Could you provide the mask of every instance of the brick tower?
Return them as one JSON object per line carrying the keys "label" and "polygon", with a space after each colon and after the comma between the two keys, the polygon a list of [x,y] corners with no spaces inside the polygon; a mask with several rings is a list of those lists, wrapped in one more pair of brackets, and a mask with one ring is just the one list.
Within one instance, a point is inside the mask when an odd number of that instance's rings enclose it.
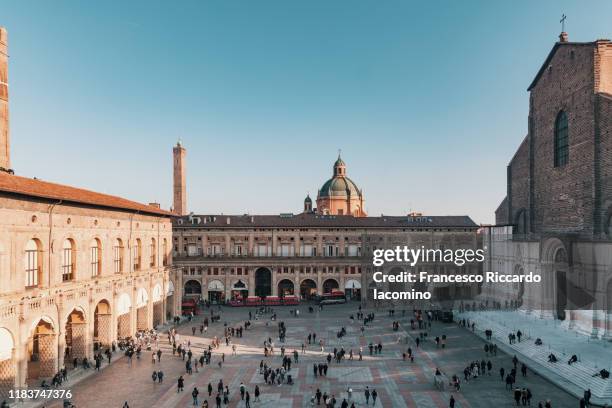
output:
{"label": "brick tower", "polygon": [[0,27],[0,171],[7,171],[11,168],[10,163],[10,151],[9,128],[8,103],[8,56],[7,47],[8,45],[7,32],[4,27]]}
{"label": "brick tower", "polygon": [[185,215],[187,212],[186,185],[185,162],[186,154],[186,150],[182,145],[180,139],[173,148],[173,211],[178,215]]}

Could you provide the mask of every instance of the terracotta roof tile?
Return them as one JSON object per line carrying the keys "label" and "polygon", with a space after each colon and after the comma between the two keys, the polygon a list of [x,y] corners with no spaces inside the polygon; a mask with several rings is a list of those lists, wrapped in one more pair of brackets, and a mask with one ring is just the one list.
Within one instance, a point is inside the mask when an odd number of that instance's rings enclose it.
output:
{"label": "terracotta roof tile", "polygon": [[0,172],[0,192],[17,194],[53,200],[61,200],[68,202],[84,204],[145,213],[166,216],[173,216],[174,214],[150,205],[146,205],[119,197],[54,183],[12,175],[4,172]]}

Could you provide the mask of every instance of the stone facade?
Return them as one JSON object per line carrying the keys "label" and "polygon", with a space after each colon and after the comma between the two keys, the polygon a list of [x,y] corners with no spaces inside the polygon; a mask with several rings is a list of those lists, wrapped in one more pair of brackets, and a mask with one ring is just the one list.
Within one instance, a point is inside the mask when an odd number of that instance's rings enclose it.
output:
{"label": "stone facade", "polygon": [[[4,340],[1,345],[11,350],[0,350],[0,357],[10,355],[12,370],[2,368],[0,383],[20,386],[39,384],[39,378],[52,376],[64,364],[70,368],[67,359],[93,357],[94,345],[108,345],[116,338],[134,335],[132,328],[144,329],[153,327],[152,303],[161,304],[164,311],[157,316],[157,323],[161,323],[178,310],[178,305],[168,304],[166,295],[171,291],[171,244],[172,234],[170,217],[142,214],[114,209],[98,209],[72,203],[50,202],[44,199],[17,197],[7,193],[0,193],[0,279],[3,283],[0,287],[0,330],[10,333],[10,346]],[[39,269],[36,284],[27,284],[28,266],[27,243],[34,240],[38,243],[35,266]],[[75,248],[71,255],[72,278],[67,279],[65,251],[61,244],[68,239],[75,243]],[[136,312],[137,293],[144,290],[148,295],[147,304]],[[92,259],[90,244],[100,241],[99,258]],[[118,310],[124,297],[128,298],[127,313],[119,317]],[[101,267],[92,268],[92,262],[101,262]],[[138,239],[141,243],[140,253],[136,250]],[[4,376],[14,373],[13,380]],[[141,257],[140,262],[135,262],[137,256]],[[8,364],[0,362],[0,368]]]}
{"label": "stone facade", "polygon": [[[334,288],[347,292],[347,297],[366,300],[365,289],[371,287],[372,251],[376,248],[391,248],[398,245],[433,248],[480,248],[480,238],[477,233],[478,226],[468,217],[428,217],[424,216],[382,217],[326,216],[315,214],[285,215],[278,216],[252,216],[192,215],[174,220],[174,265],[183,271],[181,284],[185,295],[215,301],[229,300],[242,295],[252,296],[294,294],[302,298],[328,293]],[[452,273],[458,269],[445,264],[427,265],[429,271]],[[463,267],[464,273],[481,273],[477,265]],[[449,294],[458,295],[454,287]]]}
{"label": "stone facade", "polygon": [[[554,46],[530,87],[528,133],[507,167],[507,195],[496,211],[496,226],[486,230],[484,240],[489,249],[489,267],[496,271],[508,273],[525,273],[531,271],[542,274],[543,282],[539,285],[490,286],[487,291],[489,299],[517,300],[524,311],[562,320],[572,329],[597,337],[612,337],[612,153],[612,42],[605,40],[583,43],[568,42],[564,34]],[[567,163],[558,163],[559,139],[559,119],[562,114],[567,118]]]}

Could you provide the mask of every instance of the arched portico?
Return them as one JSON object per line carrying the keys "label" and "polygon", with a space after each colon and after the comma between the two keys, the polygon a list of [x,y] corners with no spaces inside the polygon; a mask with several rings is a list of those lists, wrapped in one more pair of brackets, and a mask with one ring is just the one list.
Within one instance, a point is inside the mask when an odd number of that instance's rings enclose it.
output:
{"label": "arched portico", "polygon": [[[65,344],[64,359],[66,363],[75,359],[80,360],[87,356],[86,343],[86,325],[85,314],[82,309],[78,308],[72,310],[66,319],[65,332]],[[66,364],[66,367],[73,367],[69,364]]]}
{"label": "arched portico", "polygon": [[57,370],[56,366],[57,358],[57,335],[55,325],[50,317],[44,316],[34,324],[27,346],[27,354],[28,359],[27,368],[27,378],[28,384],[34,386],[39,379],[52,377]]}
{"label": "arched portico", "polygon": [[290,295],[294,295],[294,284],[291,280],[287,279],[283,279],[278,282],[278,296],[282,297],[285,296]]}
{"label": "arched portico", "polygon": [[145,288],[140,288],[137,290],[136,301],[136,314],[137,312],[136,321],[136,330],[140,331],[149,329],[148,314],[148,306],[149,298],[148,293]]}
{"label": "arched portico", "polygon": [[269,268],[261,267],[255,271],[255,296],[265,297],[272,294],[272,273]]}
{"label": "arched portico", "polygon": [[110,347],[112,343],[112,317],[110,303],[105,299],[98,301],[94,314],[94,349],[101,347]]}
{"label": "arched portico", "polygon": [[339,289],[339,284],[337,280],[335,279],[330,278],[330,279],[325,280],[323,284],[323,293],[326,294],[333,292],[331,291]]}
{"label": "arched portico", "polygon": [[116,312],[117,310],[117,337],[121,339],[129,337],[132,335],[130,316],[131,307],[132,307],[130,298],[128,294],[122,293],[119,297],[117,301]]}
{"label": "arched portico", "polygon": [[307,300],[312,298],[317,295],[317,285],[315,281],[311,279],[304,279],[300,284],[300,294],[302,298],[302,299]]}
{"label": "arched portico", "polygon": [[155,327],[163,323],[163,297],[161,284],[158,283],[154,286],[152,294],[153,310],[153,326]]}

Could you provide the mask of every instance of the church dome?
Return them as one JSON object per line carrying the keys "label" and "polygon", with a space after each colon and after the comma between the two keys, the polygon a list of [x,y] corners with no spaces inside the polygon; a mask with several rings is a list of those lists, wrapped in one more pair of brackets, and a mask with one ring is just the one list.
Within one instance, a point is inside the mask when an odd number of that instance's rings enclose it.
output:
{"label": "church dome", "polygon": [[345,197],[350,196],[355,197],[359,197],[361,194],[356,184],[349,178],[345,176],[335,176],[330,179],[324,183],[319,192],[319,198],[332,197]]}

